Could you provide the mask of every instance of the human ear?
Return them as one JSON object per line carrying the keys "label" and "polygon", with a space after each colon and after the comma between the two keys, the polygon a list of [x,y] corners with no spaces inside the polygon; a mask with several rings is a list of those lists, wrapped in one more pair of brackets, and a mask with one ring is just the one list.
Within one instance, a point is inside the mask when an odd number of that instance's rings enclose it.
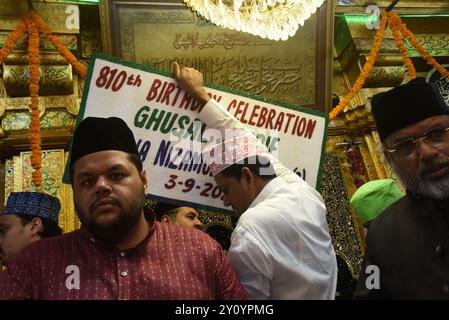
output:
{"label": "human ear", "polygon": [[240,178],[243,179],[248,183],[246,184],[250,184],[254,183],[254,178],[253,174],[249,168],[245,167],[244,166],[241,170],[242,177]]}
{"label": "human ear", "polygon": [[140,176],[144,185],[144,189],[146,195],[147,192],[147,178],[146,171],[147,170],[143,169],[140,174]]}
{"label": "human ear", "polygon": [[42,221],[41,219],[36,217],[35,219],[34,217],[30,223],[30,227],[32,237],[40,232],[42,232],[44,227],[43,226]]}
{"label": "human ear", "polygon": [[164,223],[170,223],[170,220],[168,216],[166,215],[165,215],[161,218],[161,222]]}

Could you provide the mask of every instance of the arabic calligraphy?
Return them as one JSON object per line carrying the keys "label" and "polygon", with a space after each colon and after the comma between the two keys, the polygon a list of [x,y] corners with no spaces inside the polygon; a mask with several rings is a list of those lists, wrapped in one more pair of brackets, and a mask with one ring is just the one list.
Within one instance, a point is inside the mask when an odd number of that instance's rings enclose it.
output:
{"label": "arabic calligraphy", "polygon": [[303,67],[298,56],[287,58],[255,56],[250,57],[244,56],[220,57],[214,57],[211,56],[202,58],[197,57],[189,58],[155,58],[145,59],[143,63],[154,67],[160,69],[170,70],[171,62],[176,61],[183,65],[194,67],[202,72],[206,81],[222,85],[252,94],[261,95],[262,93],[283,94],[291,92],[297,92],[300,88],[300,82],[304,78],[303,71]]}
{"label": "arabic calligraphy", "polygon": [[316,58],[321,51],[317,46],[317,30],[316,18],[314,15],[295,36],[285,42],[277,42],[248,34],[218,27],[202,19],[183,7],[171,10],[164,7],[152,7],[147,9],[127,8],[120,9],[120,54],[125,59],[171,72],[171,62],[176,61],[183,65],[193,67],[203,73],[205,81],[269,99],[302,106],[315,106],[317,102],[316,86],[319,82],[317,68],[319,64]]}
{"label": "arabic calligraphy", "polygon": [[437,88],[439,89],[440,93],[444,99],[447,105],[448,104],[449,106],[449,81],[447,78],[443,77],[439,79],[434,83]]}
{"label": "arabic calligraphy", "polygon": [[195,19],[195,14],[188,10],[175,10],[171,9],[167,10],[158,10],[152,11],[129,9],[123,9],[119,11],[123,18],[129,19],[133,21],[147,21],[153,23],[153,24],[162,23],[170,24],[175,23],[194,23]]}
{"label": "arabic calligraphy", "polygon": [[[73,82],[71,66],[69,64],[64,66],[40,66],[40,81],[39,94],[43,96],[46,95],[56,95],[73,94]],[[28,87],[29,85],[29,72],[27,66],[11,65],[5,65],[4,70],[4,82],[6,90],[9,96],[14,97],[23,97],[29,95]]]}
{"label": "arabic calligraphy", "polygon": [[[439,35],[431,34],[421,34],[416,36],[419,42],[426,50],[430,55],[437,56],[443,56],[448,54],[448,50],[449,38],[447,35],[443,34]],[[419,52],[411,45],[407,42],[404,43],[411,56],[419,56]]]}
{"label": "arabic calligraphy", "polygon": [[[445,101],[448,106],[449,106],[449,80],[447,79],[443,76],[434,68],[429,71],[429,72],[426,77],[426,81],[427,81],[434,84],[438,89],[441,95]],[[449,64],[443,64],[442,66],[447,69],[449,68]]]}
{"label": "arabic calligraphy", "polygon": [[224,32],[220,32],[201,34],[198,32],[193,33],[176,33],[173,45],[175,49],[185,48],[184,49],[194,48],[203,49],[212,48],[216,46],[221,46],[227,50],[233,49],[236,46],[269,46],[273,44],[273,41],[243,34]]}

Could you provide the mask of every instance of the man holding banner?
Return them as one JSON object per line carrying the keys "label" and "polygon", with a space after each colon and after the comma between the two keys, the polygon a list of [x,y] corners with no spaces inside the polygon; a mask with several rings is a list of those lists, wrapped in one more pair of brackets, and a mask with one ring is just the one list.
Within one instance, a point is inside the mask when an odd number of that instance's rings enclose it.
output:
{"label": "man holding banner", "polygon": [[333,299],[335,295],[337,275],[336,259],[328,229],[326,218],[326,209],[320,194],[273,156],[268,151],[250,131],[216,101],[209,96],[203,86],[203,75],[195,69],[182,67],[174,63],[175,72],[178,85],[200,104],[199,118],[210,128],[219,129],[221,142],[216,145],[208,146],[204,154],[216,182],[224,194],[223,201],[225,206],[231,206],[240,216],[231,238],[231,245],[228,256],[243,285],[253,299]]}

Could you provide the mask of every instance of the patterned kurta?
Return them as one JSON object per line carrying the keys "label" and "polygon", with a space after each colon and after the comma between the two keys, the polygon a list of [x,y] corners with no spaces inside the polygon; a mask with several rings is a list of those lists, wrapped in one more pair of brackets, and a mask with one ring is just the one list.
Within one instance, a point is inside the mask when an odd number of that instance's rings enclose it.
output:
{"label": "patterned kurta", "polygon": [[7,270],[0,274],[0,299],[183,299],[248,299],[246,294],[218,243],[205,233],[199,230],[154,222],[148,236],[132,250],[120,251],[97,239],[84,228],[60,237],[45,239],[31,244],[7,266]]}

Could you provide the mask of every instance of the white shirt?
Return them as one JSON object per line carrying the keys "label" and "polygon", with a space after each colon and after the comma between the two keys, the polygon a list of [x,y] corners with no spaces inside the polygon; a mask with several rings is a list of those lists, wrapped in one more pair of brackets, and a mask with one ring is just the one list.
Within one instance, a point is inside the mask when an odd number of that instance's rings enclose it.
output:
{"label": "white shirt", "polygon": [[[267,184],[248,208],[240,217],[231,237],[231,244],[228,256],[242,284],[253,299],[334,299],[337,279],[337,263],[326,220],[326,209],[321,195],[273,156],[267,152],[262,155],[269,159],[275,170],[277,177]],[[223,134],[225,129],[245,129],[243,125],[212,98],[204,107],[198,117],[211,128],[219,129]]]}

